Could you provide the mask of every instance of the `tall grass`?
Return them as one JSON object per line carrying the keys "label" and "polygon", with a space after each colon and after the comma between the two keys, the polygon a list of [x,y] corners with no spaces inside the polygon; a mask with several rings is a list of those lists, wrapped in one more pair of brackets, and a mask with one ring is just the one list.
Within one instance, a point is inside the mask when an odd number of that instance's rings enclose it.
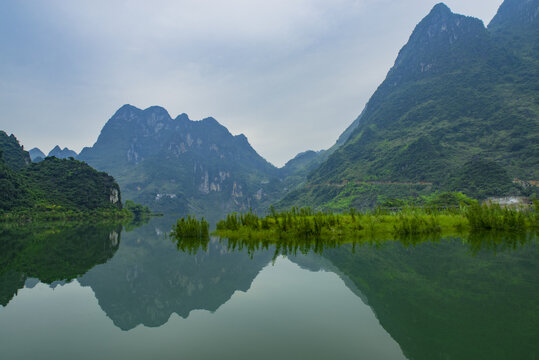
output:
{"label": "tall grass", "polygon": [[243,214],[232,213],[217,223],[216,235],[227,237],[243,237],[250,238],[254,237],[301,238],[333,238],[357,236],[390,234],[394,236],[431,235],[450,232],[458,234],[465,232],[484,230],[509,231],[519,231],[538,228],[537,205],[524,209],[502,208],[497,205],[480,205],[475,203],[469,206],[453,207],[407,207],[396,210],[379,208],[366,212],[359,212],[355,209],[350,209],[347,213],[339,214],[319,211],[315,212],[308,208],[300,209],[295,207],[288,211],[278,212],[271,208],[269,214],[264,217],[260,217],[251,211]]}
{"label": "tall grass", "polygon": [[437,217],[436,214],[430,214],[413,212],[409,213],[402,212],[397,215],[396,223],[393,226],[395,234],[403,236],[422,234],[431,234],[438,233],[442,230]]}
{"label": "tall grass", "polygon": [[176,244],[177,248],[182,251],[192,254],[196,254],[199,249],[207,251],[210,238],[209,237],[209,223],[202,216],[201,220],[197,220],[195,217],[187,216],[187,218],[182,218],[177,221],[170,234],[171,238]]}
{"label": "tall grass", "polygon": [[209,238],[209,223],[202,216],[201,220],[197,220],[195,217],[187,216],[187,218],[183,218],[179,219],[173,228],[171,235],[177,238]]}
{"label": "tall grass", "polygon": [[485,204],[484,205],[474,204],[466,209],[465,215],[472,230],[489,230],[512,231],[524,231],[527,227],[528,220],[530,220],[536,216],[535,211],[507,207],[503,208],[496,204],[489,205]]}

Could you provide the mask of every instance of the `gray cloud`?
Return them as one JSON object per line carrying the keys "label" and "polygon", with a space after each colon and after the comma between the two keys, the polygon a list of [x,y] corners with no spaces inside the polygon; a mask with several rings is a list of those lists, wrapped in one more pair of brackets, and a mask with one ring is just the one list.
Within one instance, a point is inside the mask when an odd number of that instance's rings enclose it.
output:
{"label": "gray cloud", "polygon": [[[234,134],[245,133],[256,150],[274,164],[280,165],[300,151],[329,147],[360,112],[393,63],[398,51],[405,43],[414,27],[436,2],[428,0],[391,1],[387,0],[190,0],[178,1],[42,0],[28,1],[6,0],[0,15],[0,128],[15,134],[27,148],[37,146],[46,151],[58,144],[79,150],[95,141],[103,125],[118,107],[127,102],[139,107],[158,105],[166,107],[173,116],[186,111],[194,120],[213,115]],[[445,1],[454,11],[481,18],[488,24],[502,0]]]}

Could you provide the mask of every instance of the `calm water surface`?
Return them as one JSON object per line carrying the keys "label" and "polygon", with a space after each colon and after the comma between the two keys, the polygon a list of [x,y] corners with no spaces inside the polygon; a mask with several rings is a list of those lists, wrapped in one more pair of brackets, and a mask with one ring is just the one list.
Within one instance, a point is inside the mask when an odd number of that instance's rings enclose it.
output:
{"label": "calm water surface", "polygon": [[68,225],[11,227],[0,230],[0,358],[5,359],[149,359],[276,359],[539,359],[539,251],[533,234],[514,237],[483,235],[465,239],[450,238],[342,245],[323,249],[301,245],[300,251],[264,246],[249,250],[240,244],[212,239],[206,247],[188,246],[181,250],[166,235],[174,219],[156,217],[148,224],[132,229],[116,225]]}

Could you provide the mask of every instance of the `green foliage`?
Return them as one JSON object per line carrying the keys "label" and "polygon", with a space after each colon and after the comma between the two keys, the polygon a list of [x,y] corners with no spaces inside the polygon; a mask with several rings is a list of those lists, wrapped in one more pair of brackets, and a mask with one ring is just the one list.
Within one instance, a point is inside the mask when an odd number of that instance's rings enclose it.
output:
{"label": "green foliage", "polygon": [[138,204],[131,200],[126,200],[124,204],[124,209],[125,209],[131,212],[136,220],[149,217],[151,214],[151,212],[149,208],[140,204]]}
{"label": "green foliage", "polygon": [[410,197],[402,199],[396,198],[391,198],[380,202],[380,207],[392,209],[397,208],[402,208],[412,206],[419,206],[427,208],[440,209],[445,208],[443,209],[458,208],[464,206],[468,206],[478,202],[460,192],[434,192],[427,195],[416,197]]}
{"label": "green foliage", "polygon": [[31,160],[28,152],[21,146],[16,138],[13,134],[9,136],[3,131],[0,131],[0,152],[2,152],[3,156],[6,166],[13,170],[20,170],[24,168],[30,164]]}
{"label": "green foliage", "polygon": [[23,171],[22,175],[26,178],[36,197],[38,204],[52,204],[75,210],[110,209],[121,209],[120,189],[114,178],[103,172],[99,172],[92,168],[84,162],[72,159],[58,159],[51,156],[38,163],[33,163]]}
{"label": "green foliage", "polygon": [[216,235],[231,238],[278,239],[304,238],[323,239],[355,239],[359,237],[381,235],[403,237],[419,235],[435,235],[445,233],[458,233],[482,230],[493,230],[513,232],[539,228],[537,205],[527,208],[501,208],[496,205],[481,205],[477,202],[460,193],[442,193],[422,199],[425,206],[405,206],[399,209],[376,208],[374,211],[360,212],[353,208],[349,209],[347,213],[335,214],[328,211],[313,212],[310,208],[303,209],[293,208],[289,211],[276,212],[272,207],[268,216],[261,217],[251,212],[243,214],[231,214],[217,223]]}
{"label": "green foliage", "polygon": [[34,202],[34,198],[23,177],[17,172],[9,168],[5,163],[2,156],[2,151],[0,151],[0,214],[5,211],[10,211],[13,209],[30,207]]}
{"label": "green foliage", "polygon": [[[417,26],[408,43],[402,50],[387,77],[370,99],[356,128],[344,144],[327,158],[323,164],[310,173],[306,184],[286,196],[279,206],[285,208],[293,205],[324,207],[342,211],[350,207],[374,207],[393,198],[416,197],[438,191],[458,191],[475,198],[519,194],[522,190],[512,184],[512,179],[533,180],[539,179],[539,153],[536,148],[539,141],[539,109],[538,96],[539,66],[536,42],[539,27],[536,20],[526,24],[521,21],[494,21],[495,26],[487,31],[478,20],[452,14],[441,4]],[[529,21],[534,17],[521,11],[518,16]],[[336,186],[347,182],[351,185],[341,189]],[[384,182],[388,185],[375,185],[371,181]],[[404,183],[413,183],[407,191]],[[399,208],[403,203],[388,204]],[[524,41],[514,41],[516,36]],[[430,183],[421,188],[420,183]],[[369,188],[360,184],[374,185]],[[528,189],[526,195],[534,192]]]}
{"label": "green foliage", "polygon": [[119,218],[129,216],[129,212],[122,212],[120,192],[119,186],[112,177],[105,173],[97,171],[83,162],[72,159],[62,160],[53,157],[49,157],[38,163],[30,163],[26,166],[10,168],[3,158],[4,153],[18,149],[19,155],[22,151],[14,137],[4,137],[0,135],[0,139],[7,139],[9,143],[0,143],[0,186],[2,190],[0,194],[0,221],[31,219],[62,219],[99,218],[106,216],[110,216]]}
{"label": "green foliage", "polygon": [[456,207],[469,206],[477,202],[477,201],[465,195],[461,192],[442,192],[440,193],[434,193],[428,196],[421,197],[423,201],[420,205],[424,204],[425,206],[434,207]]}
{"label": "green foliage", "polygon": [[189,216],[188,214],[187,218],[183,217],[178,220],[170,235],[177,239],[188,238],[209,238],[209,223],[202,216],[201,220],[198,220],[194,217]]}
{"label": "green foliage", "polygon": [[474,204],[466,210],[466,216],[469,222],[470,226],[473,230],[496,230],[519,231],[523,231],[528,228],[527,224],[531,224],[533,226],[537,226],[537,208],[535,207],[526,210],[507,207],[503,208],[496,204],[483,204],[482,206],[478,204]]}
{"label": "green foliage", "polygon": [[207,251],[210,238],[209,237],[209,224],[203,217],[199,220],[188,215],[187,218],[183,217],[177,221],[170,234],[172,241],[176,243],[177,248],[182,251],[192,254],[196,254],[198,250]]}
{"label": "green foliage", "polygon": [[427,215],[428,214],[406,213],[399,213],[398,218],[394,226],[394,230],[395,234],[402,236],[406,236],[422,234],[433,234],[441,232],[441,228],[438,221],[437,217],[433,214]]}
{"label": "green foliage", "polygon": [[482,199],[491,196],[502,196],[508,194],[519,194],[518,189],[512,183],[512,179],[504,168],[495,162],[483,159],[477,158],[466,163],[458,170],[450,181],[449,187],[458,189],[467,194]]}

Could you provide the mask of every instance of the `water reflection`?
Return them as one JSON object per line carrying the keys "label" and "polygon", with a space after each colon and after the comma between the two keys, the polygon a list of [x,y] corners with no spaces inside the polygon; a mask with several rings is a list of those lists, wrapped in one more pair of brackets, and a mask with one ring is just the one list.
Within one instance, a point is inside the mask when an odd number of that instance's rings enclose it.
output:
{"label": "water reflection", "polygon": [[261,250],[274,250],[273,258],[283,254],[304,268],[312,271],[323,270],[337,273],[354,293],[370,306],[382,325],[399,344],[407,358],[414,359],[534,359],[539,355],[539,262],[539,252],[535,233],[505,234],[491,233],[474,233],[464,237],[418,237],[398,239],[393,241],[372,239],[351,242],[347,244],[324,243],[314,240],[292,240],[277,246],[271,241],[236,240],[226,241],[228,249],[246,249],[251,256]]}
{"label": "water reflection", "polygon": [[161,218],[152,220],[151,224],[126,234],[122,238],[122,246],[113,258],[104,265],[94,268],[79,279],[80,285],[92,287],[101,307],[114,324],[123,330],[130,330],[141,324],[150,327],[156,327],[165,324],[174,312],[185,319],[194,309],[203,309],[213,312],[230,299],[235,291],[247,291],[262,268],[268,264],[273,252],[261,251],[250,257],[239,251],[230,251],[217,240],[203,239],[194,239],[190,242],[177,244],[167,238],[166,233],[175,219]]}
{"label": "water reflection", "polygon": [[111,258],[119,247],[122,224],[89,224],[67,223],[53,223],[51,224],[29,224],[22,226],[16,225],[0,227],[0,304],[6,306],[17,293],[28,282],[29,287],[35,286],[38,281],[56,286],[72,280],[85,273],[94,266],[105,262]]}
{"label": "water reflection", "polygon": [[365,296],[383,326],[401,346],[407,357],[415,359],[532,359],[539,354],[539,301],[539,259],[535,241],[528,241],[518,247],[513,247],[513,240],[502,243],[501,248],[509,251],[500,251],[499,238],[490,239],[468,239],[463,247],[462,239],[450,239],[408,247],[398,243],[389,243],[373,251],[353,251],[351,245],[325,252],[324,257],[329,260],[357,286]]}
{"label": "water reflection", "polygon": [[[5,306],[22,287],[33,287],[40,281],[55,287],[76,278],[81,285],[92,289],[101,309],[117,328],[128,331],[138,326],[158,327],[168,322],[173,313],[186,319],[195,308],[214,312],[231,299],[236,291],[248,292],[261,270],[281,256],[312,272],[325,271],[337,274],[354,294],[370,307],[382,326],[400,346],[409,359],[535,359],[539,354],[539,255],[535,233],[513,234],[486,233],[455,237],[411,237],[394,240],[370,238],[328,242],[315,239],[280,241],[231,240],[212,238],[170,239],[167,234],[175,218],[153,218],[151,223],[127,232],[119,225],[61,225],[44,228],[4,228],[0,230],[0,301]],[[302,308],[294,308],[288,303],[275,310],[283,320],[308,308],[311,299],[296,295]],[[343,315],[334,305],[333,292],[323,299],[312,299],[313,304],[318,301],[336,316]],[[276,285],[265,293],[271,303],[271,294],[290,273],[275,274],[270,283]],[[321,314],[314,312],[301,318],[308,325]],[[236,319],[248,317],[239,305]],[[308,336],[298,332],[297,340],[305,340]],[[315,277],[313,289],[320,290]],[[250,331],[246,328],[240,328],[238,334]],[[285,300],[293,292],[287,289]]]}
{"label": "water reflection", "polygon": [[[390,244],[397,243],[406,248],[418,246],[425,243],[435,244],[452,239],[459,239],[463,246],[469,249],[471,255],[475,256],[482,252],[490,252],[494,255],[499,252],[514,251],[536,240],[536,233],[532,232],[513,233],[493,232],[476,232],[469,234],[462,234],[458,236],[444,237],[440,235],[419,235],[390,238],[372,237],[353,239],[321,239],[313,237],[309,238],[265,239],[261,240],[236,238],[232,239],[222,238],[218,240],[230,251],[245,251],[251,256],[260,251],[268,251],[272,249],[274,259],[280,256],[292,256],[311,253],[321,255],[328,250],[339,248],[345,245],[350,245],[353,252],[360,248],[381,248]],[[209,241],[209,236],[207,239],[197,238],[171,238],[176,244],[179,251],[185,251],[195,254],[199,251],[205,251],[206,245]]]}

